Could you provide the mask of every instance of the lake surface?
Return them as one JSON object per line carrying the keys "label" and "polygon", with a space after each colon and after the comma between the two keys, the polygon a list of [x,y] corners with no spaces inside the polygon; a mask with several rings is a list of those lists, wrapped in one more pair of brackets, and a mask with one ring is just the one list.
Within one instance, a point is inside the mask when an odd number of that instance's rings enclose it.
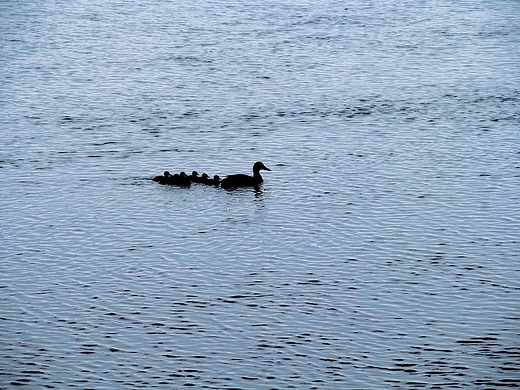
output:
{"label": "lake surface", "polygon": [[[152,388],[271,389],[424,388],[431,389],[520,387],[520,3],[516,1],[395,1],[309,2],[293,0],[270,2],[175,1],[130,2],[94,1],[0,2],[0,225],[0,388]],[[149,179],[165,170],[215,174],[248,173],[258,159],[269,167],[262,190],[227,190],[199,185],[186,189],[159,185]]]}

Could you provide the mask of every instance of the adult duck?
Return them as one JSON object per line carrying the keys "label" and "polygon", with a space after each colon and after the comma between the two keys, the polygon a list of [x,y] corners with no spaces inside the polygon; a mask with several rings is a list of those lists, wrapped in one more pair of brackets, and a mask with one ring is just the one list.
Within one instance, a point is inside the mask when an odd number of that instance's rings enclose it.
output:
{"label": "adult duck", "polygon": [[227,189],[242,187],[256,187],[260,185],[263,181],[263,179],[259,172],[262,170],[272,171],[261,162],[256,162],[253,166],[253,176],[242,174],[237,174],[228,176],[221,181],[221,187]]}

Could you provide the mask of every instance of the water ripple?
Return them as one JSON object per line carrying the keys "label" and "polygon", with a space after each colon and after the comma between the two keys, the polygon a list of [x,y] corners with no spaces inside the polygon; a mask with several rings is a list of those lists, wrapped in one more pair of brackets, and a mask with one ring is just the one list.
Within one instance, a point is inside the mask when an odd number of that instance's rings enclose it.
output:
{"label": "water ripple", "polygon": [[[268,4],[203,2],[197,5],[166,1],[152,5],[93,1],[70,5],[2,4],[2,107],[3,147],[0,153],[0,209],[1,220],[0,272],[0,386],[126,388],[402,388],[519,387],[519,254],[518,138],[519,108],[517,4],[481,2],[441,3],[436,5],[333,3],[308,5],[285,2]],[[273,170],[265,173],[262,191],[229,191],[197,184],[188,189],[160,186],[149,179],[165,170],[215,174],[248,173],[258,159]]]}

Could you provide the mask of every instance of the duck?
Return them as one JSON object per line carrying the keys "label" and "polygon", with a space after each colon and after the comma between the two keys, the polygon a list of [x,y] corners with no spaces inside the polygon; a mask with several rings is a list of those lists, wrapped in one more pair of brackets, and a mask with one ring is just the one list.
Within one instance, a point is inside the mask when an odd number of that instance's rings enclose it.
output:
{"label": "duck", "polygon": [[261,170],[272,171],[265,166],[262,162],[258,161],[253,166],[253,176],[242,174],[229,175],[221,181],[221,187],[227,189],[242,187],[256,187],[260,185],[263,181],[263,179],[259,172]]}
{"label": "duck", "polygon": [[200,180],[201,181],[199,182],[204,184],[208,179],[209,181],[209,175],[207,173],[203,173],[201,176]]}
{"label": "duck", "polygon": [[164,175],[156,176],[153,179],[153,181],[157,182],[162,185],[167,184],[167,181],[172,177],[170,173],[171,172],[166,171],[162,174]]}
{"label": "duck", "polygon": [[203,184],[210,185],[218,186],[220,182],[220,178],[218,175],[214,175],[214,177],[212,178],[208,178],[210,177],[206,174],[201,175],[203,176],[206,175],[205,179],[203,182]]}
{"label": "duck", "polygon": [[196,183],[201,183],[205,180],[203,178],[205,174],[206,176],[208,175],[204,173],[200,178],[199,175],[197,171],[193,171],[191,175],[189,176],[188,177],[191,182]]}
{"label": "duck", "polygon": [[191,181],[190,179],[185,172],[180,172],[179,177],[174,184],[175,185],[183,187],[190,187],[191,185]]}
{"label": "duck", "polygon": [[184,171],[179,174],[173,174],[175,175],[169,177],[165,184],[182,187],[189,187],[191,186],[191,182],[189,178]]}

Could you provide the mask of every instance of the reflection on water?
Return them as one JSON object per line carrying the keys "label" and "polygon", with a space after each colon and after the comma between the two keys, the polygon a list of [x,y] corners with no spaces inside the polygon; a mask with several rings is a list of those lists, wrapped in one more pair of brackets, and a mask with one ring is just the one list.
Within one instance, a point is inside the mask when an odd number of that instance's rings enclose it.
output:
{"label": "reflection on water", "polygon": [[[0,271],[0,386],[114,388],[399,388],[518,387],[519,354],[518,169],[519,84],[518,80],[519,5],[501,2],[443,3],[434,7],[395,3],[375,4],[252,4],[116,3],[44,4],[2,3],[2,133],[0,192],[1,223]],[[160,185],[149,179],[164,172],[250,173],[251,163],[261,160],[271,169],[261,187],[229,191],[196,183],[187,188]]]}

